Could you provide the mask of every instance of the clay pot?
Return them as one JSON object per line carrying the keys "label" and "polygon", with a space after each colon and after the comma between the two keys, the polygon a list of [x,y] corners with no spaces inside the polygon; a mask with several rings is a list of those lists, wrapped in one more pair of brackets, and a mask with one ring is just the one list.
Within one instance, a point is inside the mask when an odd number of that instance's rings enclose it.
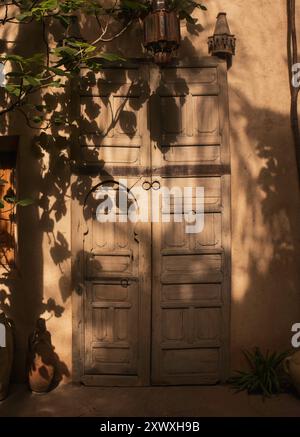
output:
{"label": "clay pot", "polygon": [[30,337],[29,342],[29,365],[28,378],[30,389],[36,393],[45,393],[49,391],[54,377],[55,366],[54,365],[54,356],[53,347],[51,341],[51,336],[46,327],[45,319],[38,319],[36,326],[36,328]]}
{"label": "clay pot", "polygon": [[0,401],[4,400],[7,397],[10,379],[13,361],[14,350],[13,329],[11,321],[7,318],[3,312],[0,315],[1,342],[0,347]]}
{"label": "clay pot", "polygon": [[299,394],[300,396],[300,351],[296,352],[292,355],[288,357],[284,360],[283,365],[285,371],[289,376],[294,386]]}

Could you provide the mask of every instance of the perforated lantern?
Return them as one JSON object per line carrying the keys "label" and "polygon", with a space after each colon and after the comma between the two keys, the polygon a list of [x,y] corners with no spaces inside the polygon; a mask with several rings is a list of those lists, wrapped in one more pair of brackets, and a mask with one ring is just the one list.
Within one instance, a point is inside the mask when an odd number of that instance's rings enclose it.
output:
{"label": "perforated lantern", "polygon": [[162,64],[170,62],[180,44],[181,39],[180,30],[180,23],[179,18],[176,12],[168,9],[166,0],[153,0],[152,5],[152,11],[144,18],[144,46],[154,59],[154,63]]}
{"label": "perforated lantern", "polygon": [[216,56],[225,57],[229,57],[235,55],[236,39],[234,35],[230,31],[226,15],[226,13],[222,12],[218,14],[215,28],[213,36],[209,37],[208,40],[209,53]]}

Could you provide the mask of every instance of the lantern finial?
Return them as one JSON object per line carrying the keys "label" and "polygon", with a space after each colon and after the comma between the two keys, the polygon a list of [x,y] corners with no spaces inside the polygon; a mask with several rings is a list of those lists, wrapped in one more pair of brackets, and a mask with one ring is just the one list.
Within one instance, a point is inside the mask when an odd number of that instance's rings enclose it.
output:
{"label": "lantern finial", "polygon": [[230,32],[230,31],[226,15],[224,12],[220,12],[217,17],[217,21],[215,26],[214,35],[208,38],[209,53],[222,57],[228,58],[235,54],[236,38]]}

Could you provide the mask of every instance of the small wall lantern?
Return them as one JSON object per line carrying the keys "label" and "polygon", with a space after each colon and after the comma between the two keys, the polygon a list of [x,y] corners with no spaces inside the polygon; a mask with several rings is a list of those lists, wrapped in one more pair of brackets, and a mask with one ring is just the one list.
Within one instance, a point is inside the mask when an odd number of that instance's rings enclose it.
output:
{"label": "small wall lantern", "polygon": [[180,23],[178,15],[175,11],[169,9],[166,0],[153,0],[152,5],[152,10],[144,19],[144,46],[154,59],[154,62],[158,64],[164,64],[170,62],[172,58],[176,53],[181,41],[180,28]]}
{"label": "small wall lantern", "polygon": [[230,31],[226,16],[226,13],[222,12],[217,15],[217,20],[213,36],[209,37],[208,40],[209,53],[224,58],[229,58],[233,55],[235,55],[236,37],[230,33]]}

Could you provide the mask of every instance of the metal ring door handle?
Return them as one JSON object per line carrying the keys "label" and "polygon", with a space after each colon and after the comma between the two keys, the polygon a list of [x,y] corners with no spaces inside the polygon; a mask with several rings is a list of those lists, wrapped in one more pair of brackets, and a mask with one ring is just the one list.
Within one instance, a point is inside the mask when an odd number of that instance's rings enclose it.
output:
{"label": "metal ring door handle", "polygon": [[124,288],[128,288],[129,286],[129,282],[127,278],[123,278],[125,279],[121,279],[121,286]]}
{"label": "metal ring door handle", "polygon": [[150,190],[151,186],[151,183],[148,181],[144,181],[142,185],[142,188],[147,191]]}
{"label": "metal ring door handle", "polygon": [[159,181],[157,180],[155,181],[153,181],[152,186],[153,190],[157,191],[158,190],[161,188],[161,185]]}

